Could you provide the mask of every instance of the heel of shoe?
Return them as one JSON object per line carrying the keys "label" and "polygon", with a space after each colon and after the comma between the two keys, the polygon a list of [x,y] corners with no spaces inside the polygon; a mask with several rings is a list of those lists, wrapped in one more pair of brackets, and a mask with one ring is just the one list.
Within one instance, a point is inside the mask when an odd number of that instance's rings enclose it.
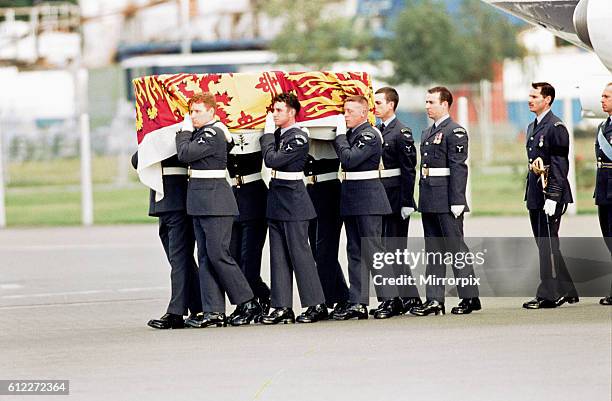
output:
{"label": "heel of shoe", "polygon": [[435,311],[435,314],[436,316],[441,315],[445,315],[445,309],[443,306],[442,308]]}

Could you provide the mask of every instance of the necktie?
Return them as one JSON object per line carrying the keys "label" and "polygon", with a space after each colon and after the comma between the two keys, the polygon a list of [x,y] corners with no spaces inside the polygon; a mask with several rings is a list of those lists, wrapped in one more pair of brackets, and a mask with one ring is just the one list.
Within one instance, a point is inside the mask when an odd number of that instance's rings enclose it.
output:
{"label": "necktie", "polygon": [[432,126],[432,132],[435,131],[436,127],[436,126],[435,122]]}
{"label": "necktie", "polygon": [[386,126],[383,122],[380,126],[380,131],[383,132]]}
{"label": "necktie", "polygon": [[533,126],[533,130],[535,131],[537,127],[538,122],[537,117],[534,121]]}
{"label": "necktie", "polygon": [[608,130],[606,129],[610,126],[611,122],[611,117],[608,117],[604,126],[604,130]]}

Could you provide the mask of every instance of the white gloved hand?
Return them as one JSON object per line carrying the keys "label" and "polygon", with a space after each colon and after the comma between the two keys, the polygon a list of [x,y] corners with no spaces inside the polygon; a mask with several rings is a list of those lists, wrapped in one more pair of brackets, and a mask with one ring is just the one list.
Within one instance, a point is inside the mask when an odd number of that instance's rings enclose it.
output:
{"label": "white gloved hand", "polygon": [[557,203],[556,201],[550,199],[546,199],[544,205],[543,209],[546,215],[551,216],[555,214]]}
{"label": "white gloved hand", "polygon": [[343,114],[338,114],[340,115],[337,115],[336,137],[340,136],[341,135],[346,135],[347,129],[346,122]]}
{"label": "white gloved hand", "polygon": [[225,136],[226,141],[229,143],[230,143],[233,141],[233,137],[232,137],[230,132],[226,125],[219,121],[216,121],[214,125],[222,130]]}
{"label": "white gloved hand", "polygon": [[268,112],[266,117],[265,124],[264,133],[268,134],[270,133],[271,134],[275,132],[276,126],[274,122],[273,114],[269,112]]}
{"label": "white gloved hand", "polygon": [[451,211],[453,215],[457,218],[462,214],[465,208],[465,205],[451,205]]}
{"label": "white gloved hand", "polygon": [[407,219],[415,210],[414,208],[410,207],[403,207],[400,209],[400,213],[403,220]]}
{"label": "white gloved hand", "polygon": [[181,131],[194,131],[194,129],[192,121],[189,114],[187,112],[184,116],[184,119],[180,127]]}

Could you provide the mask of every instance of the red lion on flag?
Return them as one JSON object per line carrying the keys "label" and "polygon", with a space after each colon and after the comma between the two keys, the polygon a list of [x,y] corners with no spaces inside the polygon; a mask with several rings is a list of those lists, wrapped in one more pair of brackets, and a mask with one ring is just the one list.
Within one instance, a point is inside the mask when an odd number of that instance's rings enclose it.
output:
{"label": "red lion on flag", "polygon": [[217,118],[227,126],[232,133],[241,135],[248,134],[260,135],[273,97],[281,92],[295,92],[302,107],[296,119],[302,126],[311,128],[320,139],[334,139],[330,128],[335,126],[335,116],[343,112],[344,98],[353,95],[365,95],[370,104],[370,121],[374,121],[373,110],[374,104],[370,76],[363,72],[285,72],[273,71],[256,73],[194,74],[175,74],[146,76],[133,80],[136,103],[136,127],[139,156],[138,174],[142,183],[156,191],[160,200],[163,195],[160,161],[176,154],[175,134],[188,110],[187,104],[190,97],[199,92],[210,92],[214,94],[218,103]]}

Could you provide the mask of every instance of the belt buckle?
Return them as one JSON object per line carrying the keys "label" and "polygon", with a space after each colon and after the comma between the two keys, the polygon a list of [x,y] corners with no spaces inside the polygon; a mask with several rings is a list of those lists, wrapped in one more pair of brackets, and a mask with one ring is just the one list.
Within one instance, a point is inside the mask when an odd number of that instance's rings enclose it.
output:
{"label": "belt buckle", "polygon": [[597,162],[597,167],[600,168],[603,166],[602,162]]}
{"label": "belt buckle", "polygon": [[236,186],[239,187],[243,184],[243,177],[240,175],[236,175],[235,178],[236,182]]}
{"label": "belt buckle", "polygon": [[429,167],[421,167],[421,175],[422,173],[423,177],[425,177],[429,176]]}
{"label": "belt buckle", "polygon": [[271,178],[276,178],[277,172],[276,170],[272,169],[271,172]]}
{"label": "belt buckle", "polygon": [[316,183],[317,183],[317,176],[315,175],[310,175],[312,176],[307,176],[307,184],[312,185]]}
{"label": "belt buckle", "polygon": [[346,180],[346,173],[345,171],[341,171],[340,174],[341,181],[342,179],[343,181]]}
{"label": "belt buckle", "polygon": [[188,166],[187,169],[187,176],[190,178],[192,175],[192,170],[190,166]]}

